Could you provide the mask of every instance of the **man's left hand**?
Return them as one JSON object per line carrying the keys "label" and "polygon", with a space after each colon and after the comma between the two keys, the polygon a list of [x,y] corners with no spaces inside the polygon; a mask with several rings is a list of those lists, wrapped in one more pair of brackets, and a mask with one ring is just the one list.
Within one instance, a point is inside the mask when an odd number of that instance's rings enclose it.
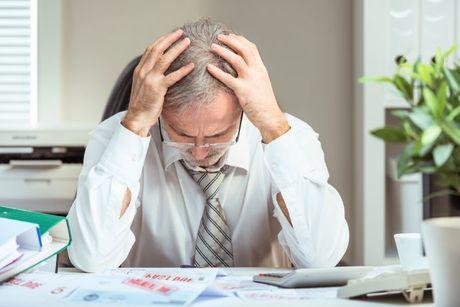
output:
{"label": "man's left hand", "polygon": [[242,36],[233,34],[225,35],[221,34],[217,37],[220,41],[231,49],[231,50],[217,44],[212,44],[211,49],[217,54],[230,63],[237,73],[236,78],[212,64],[207,65],[208,71],[216,78],[233,90],[243,110],[248,118],[260,131],[264,143],[268,143],[285,133],[290,129],[289,125],[283,113],[279,107],[275,97],[268,73],[255,44],[254,44]]}

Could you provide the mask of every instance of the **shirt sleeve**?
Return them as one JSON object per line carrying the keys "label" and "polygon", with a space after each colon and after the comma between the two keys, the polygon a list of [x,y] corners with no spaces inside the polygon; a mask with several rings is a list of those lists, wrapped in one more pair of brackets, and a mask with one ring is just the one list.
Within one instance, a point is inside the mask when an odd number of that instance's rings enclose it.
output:
{"label": "shirt sleeve", "polygon": [[[348,246],[349,234],[348,226],[344,216],[344,209],[342,200],[339,194],[328,182],[329,174],[325,163],[324,156],[318,136],[307,124],[292,116],[285,114],[292,129],[286,133],[268,144],[263,144],[264,154],[264,161],[272,179],[272,200],[275,208],[273,214],[280,222],[281,228],[278,238],[281,245],[293,264],[297,267],[328,267],[335,266],[343,256]],[[281,193],[288,210],[292,226],[281,210],[276,198],[277,193]]]}
{"label": "shirt sleeve", "polygon": [[[109,268],[116,268],[126,259],[132,246],[136,240],[130,228],[138,206],[139,181],[151,137],[141,137],[127,129],[120,122],[121,118],[116,114],[115,118],[111,118],[106,122],[101,123],[91,134],[85,154],[83,168],[79,177],[76,197],[68,215],[68,219],[72,237],[72,243],[68,250],[71,262],[78,268],[84,271],[93,272]],[[123,199],[127,189],[131,190],[131,201],[125,213],[120,217]]]}

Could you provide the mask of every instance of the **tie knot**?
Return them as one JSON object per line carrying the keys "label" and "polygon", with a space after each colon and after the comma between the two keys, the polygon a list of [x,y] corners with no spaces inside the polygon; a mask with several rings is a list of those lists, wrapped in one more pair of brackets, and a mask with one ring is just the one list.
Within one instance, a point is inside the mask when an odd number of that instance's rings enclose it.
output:
{"label": "tie knot", "polygon": [[225,176],[226,171],[229,169],[229,166],[227,165],[222,166],[219,170],[211,172],[204,172],[192,170],[186,166],[186,165],[181,159],[181,163],[185,169],[194,180],[200,187],[207,198],[209,200],[215,199]]}

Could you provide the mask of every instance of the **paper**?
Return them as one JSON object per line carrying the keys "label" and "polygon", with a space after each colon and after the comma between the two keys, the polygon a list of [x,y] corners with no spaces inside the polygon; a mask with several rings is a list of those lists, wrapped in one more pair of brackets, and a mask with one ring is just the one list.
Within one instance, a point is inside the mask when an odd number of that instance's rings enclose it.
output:
{"label": "paper", "polygon": [[14,302],[19,302],[23,299],[28,301],[39,302],[63,301],[74,303],[90,303],[132,305],[154,304],[158,306],[187,306],[202,293],[217,273],[216,269],[199,270],[198,272],[187,271],[182,274],[182,269],[175,269],[176,275],[171,270],[159,269],[151,269],[147,271],[142,269],[135,269],[131,270],[115,270],[106,274],[57,274],[40,272],[21,274],[0,286],[0,296],[2,300],[1,305],[8,302],[2,298],[12,298]]}
{"label": "paper", "polygon": [[237,291],[237,296],[244,300],[292,300],[296,301],[300,300],[317,299],[332,299],[337,297],[337,293],[338,287],[329,287],[325,288],[317,288],[295,289],[287,289],[265,290]]}
{"label": "paper", "polygon": [[224,292],[231,292],[251,290],[264,290],[277,289],[277,287],[271,285],[253,282],[252,276],[231,276],[219,277],[212,283],[211,287],[218,289]]}
{"label": "paper", "polygon": [[148,279],[130,276],[97,276],[87,284],[71,293],[64,301],[81,303],[88,302],[104,304],[143,305],[168,306],[187,306],[203,292],[207,285],[204,283],[189,283],[181,281],[175,281]]}
{"label": "paper", "polygon": [[64,275],[40,272],[34,272],[36,273],[21,274],[0,285],[0,297],[2,297],[2,301],[7,298],[12,298],[17,301],[19,301],[24,298],[33,301],[45,301],[61,298],[63,298],[79,287],[80,284],[84,284],[84,274]]}
{"label": "paper", "polygon": [[364,276],[362,279],[373,279],[379,276],[384,274],[391,273],[402,272],[403,269],[401,265],[386,265],[388,266],[384,266],[376,267]]}
{"label": "paper", "polygon": [[189,283],[205,283],[207,284],[215,280],[219,270],[218,268],[144,268],[119,268],[115,269],[110,269],[102,272],[100,275],[111,276],[130,276],[151,279]]}
{"label": "paper", "polygon": [[9,265],[15,261],[19,260],[19,259],[22,255],[19,251],[15,250],[13,250],[7,254],[2,258],[0,258],[0,270],[5,267]]}
{"label": "paper", "polygon": [[338,288],[333,287],[323,288],[291,289],[281,289],[274,286],[252,282],[252,273],[232,275],[230,271],[226,276],[218,276],[219,269],[209,268],[196,269],[170,268],[122,268],[110,270],[95,274],[82,273],[58,274],[39,272],[21,274],[0,286],[0,306],[10,306],[14,305],[29,306],[35,306],[45,304],[49,306],[60,306],[65,304],[94,306],[94,304],[112,306],[139,306],[143,305],[168,306],[186,306],[228,298],[234,301],[261,301],[274,300],[297,301],[312,299],[323,299],[336,298]]}

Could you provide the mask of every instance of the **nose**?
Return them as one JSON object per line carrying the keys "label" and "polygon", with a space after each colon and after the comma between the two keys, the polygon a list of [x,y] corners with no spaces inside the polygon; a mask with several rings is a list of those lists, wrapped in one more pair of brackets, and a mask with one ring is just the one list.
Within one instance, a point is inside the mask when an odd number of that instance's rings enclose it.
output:
{"label": "nose", "polygon": [[195,160],[201,160],[207,157],[208,153],[208,148],[198,147],[194,147],[192,150],[192,154]]}

